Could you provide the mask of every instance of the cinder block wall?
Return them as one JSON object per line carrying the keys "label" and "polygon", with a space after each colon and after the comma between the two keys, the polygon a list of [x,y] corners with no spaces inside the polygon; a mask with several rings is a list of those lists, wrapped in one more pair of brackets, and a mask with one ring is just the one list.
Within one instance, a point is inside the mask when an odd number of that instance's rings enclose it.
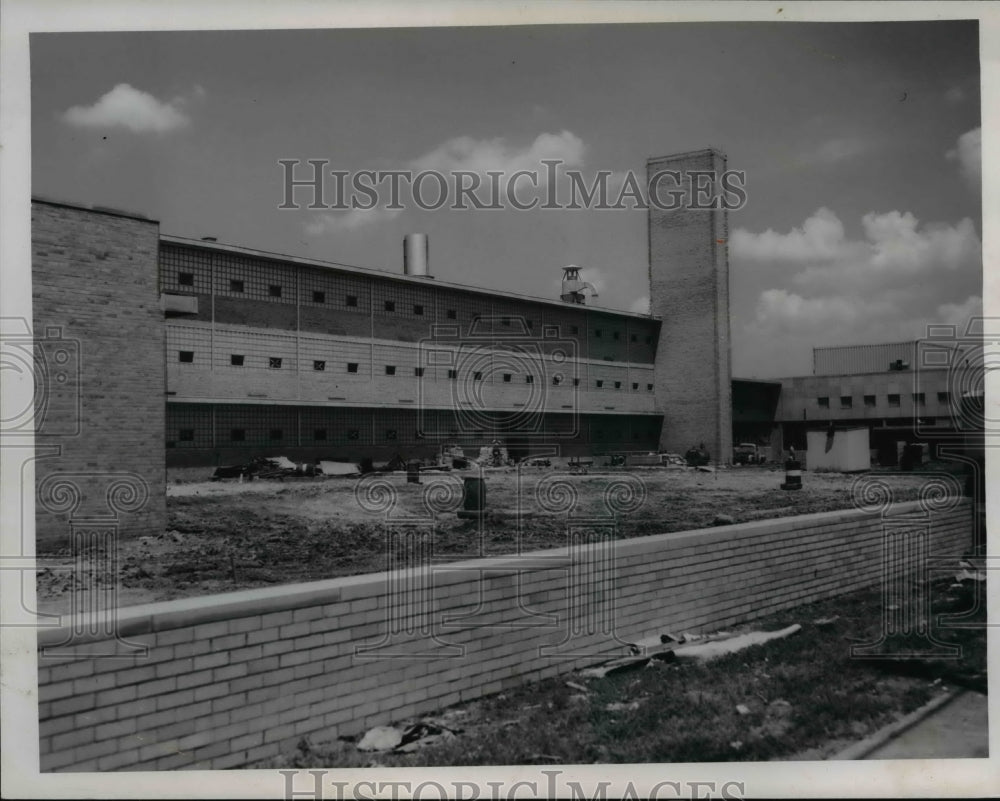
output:
{"label": "cinder block wall", "polygon": [[32,205],[32,269],[33,325],[40,361],[36,369],[36,433],[37,541],[43,543],[68,542],[71,522],[102,520],[125,536],[162,532],[165,525],[165,469],[163,455],[163,433],[165,421],[164,324],[157,287],[158,223],[152,220],[35,200]]}
{"label": "cinder block wall", "polygon": [[[726,209],[697,210],[689,208],[661,209],[651,202],[648,219],[650,295],[650,312],[662,319],[656,362],[656,398],[665,415],[660,444],[661,449],[682,453],[692,446],[703,442],[714,460],[728,464],[732,458],[732,419],[728,264],[728,225]],[[648,160],[646,169],[650,182],[661,171],[671,170],[680,173],[682,184],[686,186],[693,171],[712,171],[720,179],[726,169],[726,157],[713,149]],[[662,204],[669,204],[668,193],[677,186],[666,178],[657,185]]]}
{"label": "cinder block wall", "polygon": [[[853,510],[616,541],[610,555],[601,544],[414,569],[408,576],[413,598],[428,587],[429,607],[407,605],[386,573],[183,600],[121,610],[118,626],[122,638],[149,648],[145,657],[99,658],[92,654],[111,649],[110,641],[97,639],[78,647],[78,655],[53,658],[40,653],[39,702],[42,771],[240,767],[292,750],[301,736],[331,739],[561,673],[624,650],[623,642],[672,631],[711,630],[876,584],[882,577],[883,531],[926,531],[931,558],[956,558],[970,545],[971,505],[959,498],[952,507],[925,514],[918,502],[897,505],[885,521],[879,514]],[[578,580],[590,567],[613,564],[614,590]],[[65,642],[68,630],[42,630],[39,647]],[[380,644],[382,659],[361,658],[355,648]],[[921,549],[902,549],[901,569]],[[613,607],[594,606],[602,595],[614,599]],[[568,639],[572,630],[595,633]],[[417,545],[404,539],[398,553]]]}

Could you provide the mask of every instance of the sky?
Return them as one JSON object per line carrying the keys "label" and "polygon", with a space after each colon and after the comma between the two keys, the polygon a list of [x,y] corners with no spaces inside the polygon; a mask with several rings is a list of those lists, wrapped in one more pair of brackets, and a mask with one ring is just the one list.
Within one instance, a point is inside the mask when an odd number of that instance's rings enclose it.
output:
{"label": "sky", "polygon": [[733,376],[763,378],[811,373],[813,347],[916,339],[930,323],[958,323],[982,312],[979,52],[976,22],[731,23],[269,31],[33,34],[31,38],[32,190],[36,196],[140,212],[161,222],[161,232],[395,272],[402,270],[402,238],[413,230],[429,234],[431,273],[441,280],[555,298],[563,265],[576,264],[599,291],[595,306],[645,312],[648,299],[646,212],[641,209],[439,209],[309,210],[309,194],[297,190],[302,209],[282,209],[285,159],[324,159],[329,169],[358,170],[542,170],[541,159],[557,159],[586,176],[611,171],[613,190],[630,170],[642,178],[647,158],[712,147],[727,154],[729,168],[746,173],[747,204],[728,213]]}

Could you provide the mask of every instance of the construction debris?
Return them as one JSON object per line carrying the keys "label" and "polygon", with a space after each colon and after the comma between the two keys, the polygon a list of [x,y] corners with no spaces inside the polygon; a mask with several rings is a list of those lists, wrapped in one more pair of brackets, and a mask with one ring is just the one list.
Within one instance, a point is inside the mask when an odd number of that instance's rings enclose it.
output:
{"label": "construction debris", "polygon": [[565,684],[569,687],[580,691],[584,693],[589,692],[588,688],[584,687],[584,686],[574,682],[570,681],[566,681]]}
{"label": "construction debris", "polygon": [[735,708],[738,714],[742,715],[746,715],[750,714],[750,708],[743,704],[738,704]]}
{"label": "construction debris", "polygon": [[360,751],[388,751],[394,749],[402,743],[403,739],[403,733],[394,727],[379,726],[370,729],[356,746]]}
{"label": "construction debris", "polygon": [[691,658],[706,660],[737,652],[751,646],[762,644],[773,640],[788,637],[801,630],[801,626],[797,623],[780,630],[771,632],[752,632],[727,639],[682,646],[673,649],[673,654],[678,658]]}

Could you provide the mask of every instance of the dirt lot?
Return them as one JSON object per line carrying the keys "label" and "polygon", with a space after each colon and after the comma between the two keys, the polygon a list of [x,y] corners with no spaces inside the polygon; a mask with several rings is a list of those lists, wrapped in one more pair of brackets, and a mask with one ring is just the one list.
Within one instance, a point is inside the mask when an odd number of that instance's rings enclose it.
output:
{"label": "dirt lot", "polygon": [[[210,481],[211,468],[172,470],[168,483],[168,531],[158,536],[122,541],[119,547],[119,606],[378,571],[384,569],[386,513],[374,508],[388,496],[369,484],[372,478],[311,478],[247,482]],[[735,522],[797,515],[852,507],[851,488],[857,476],[805,472],[802,491],[782,491],[783,469],[752,467],[706,473],[687,468],[619,471],[603,470],[575,476],[558,467],[534,469],[523,475],[520,490],[515,469],[499,469],[485,473],[488,516],[480,532],[478,522],[459,519],[453,511],[461,506],[461,480],[472,472],[424,473],[420,485],[408,484],[404,473],[384,474],[377,479],[395,500],[391,517],[414,516],[428,520],[428,506],[436,511],[435,558],[444,561],[563,545],[566,504],[571,500],[574,517],[607,518],[613,508],[620,510],[620,537],[641,536],[711,526],[719,515],[728,515]],[[65,610],[75,581],[69,552],[54,550],[38,554],[38,600],[41,611]],[[897,500],[913,500],[927,478],[925,474],[881,476]]]}

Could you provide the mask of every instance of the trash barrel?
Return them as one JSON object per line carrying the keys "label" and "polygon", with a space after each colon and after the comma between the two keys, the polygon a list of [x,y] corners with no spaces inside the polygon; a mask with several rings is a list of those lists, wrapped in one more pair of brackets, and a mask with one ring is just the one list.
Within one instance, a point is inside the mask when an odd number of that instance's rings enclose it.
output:
{"label": "trash barrel", "polygon": [[420,484],[420,464],[416,461],[410,461],[407,465],[407,483],[413,483]]}
{"label": "trash barrel", "polygon": [[802,488],[801,469],[801,461],[790,459],[785,462],[786,476],[785,483],[781,484],[781,489],[786,490],[798,490]]}
{"label": "trash barrel", "polygon": [[463,508],[456,513],[462,518],[479,518],[485,513],[486,499],[486,492],[485,481],[479,477],[465,477],[463,489]]}

